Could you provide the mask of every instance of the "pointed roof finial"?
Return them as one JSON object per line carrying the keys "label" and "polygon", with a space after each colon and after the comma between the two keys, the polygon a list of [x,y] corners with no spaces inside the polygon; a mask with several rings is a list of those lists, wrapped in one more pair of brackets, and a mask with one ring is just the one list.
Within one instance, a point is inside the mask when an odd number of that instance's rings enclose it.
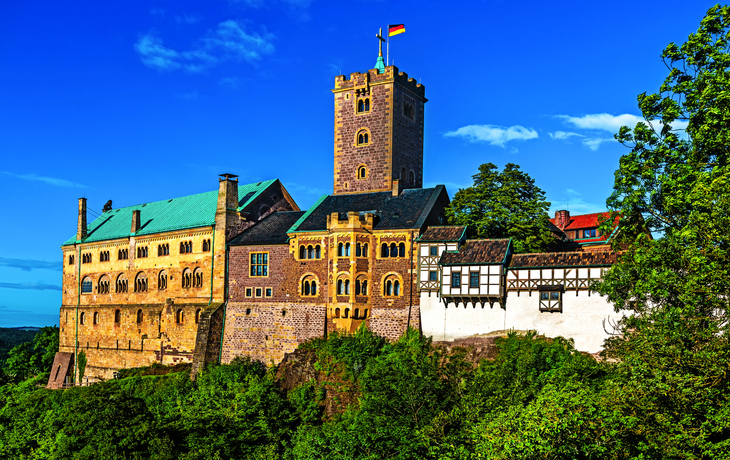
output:
{"label": "pointed roof finial", "polygon": [[375,69],[377,69],[379,73],[385,73],[385,65],[383,57],[382,49],[382,45],[385,40],[382,35],[382,29],[380,27],[379,32],[376,36],[379,40],[379,53],[378,58],[376,62]]}

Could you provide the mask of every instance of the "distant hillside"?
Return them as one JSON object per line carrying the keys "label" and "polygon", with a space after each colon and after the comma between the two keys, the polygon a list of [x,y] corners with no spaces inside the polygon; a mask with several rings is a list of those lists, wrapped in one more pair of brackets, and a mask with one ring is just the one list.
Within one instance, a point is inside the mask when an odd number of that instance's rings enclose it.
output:
{"label": "distant hillside", "polygon": [[40,328],[38,327],[24,327],[6,328],[0,327],[0,366],[1,368],[7,358],[7,354],[9,350],[22,343],[32,341],[34,337]]}

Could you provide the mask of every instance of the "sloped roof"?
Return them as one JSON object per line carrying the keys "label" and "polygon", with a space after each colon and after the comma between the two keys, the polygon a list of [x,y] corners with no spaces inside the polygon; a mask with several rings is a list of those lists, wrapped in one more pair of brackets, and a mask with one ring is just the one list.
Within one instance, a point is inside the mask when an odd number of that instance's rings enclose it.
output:
{"label": "sloped roof", "polygon": [[506,258],[510,244],[510,239],[506,238],[504,239],[495,239],[467,240],[465,244],[457,251],[444,251],[438,264],[443,265],[478,264],[500,264],[504,262]]}
{"label": "sloped roof", "polygon": [[229,242],[229,246],[259,245],[266,244],[286,244],[288,241],[287,231],[301,216],[305,214],[305,211],[290,211],[286,212],[277,212],[270,215],[246,230]]}
{"label": "sloped roof", "polygon": [[[607,219],[610,218],[610,213],[606,212],[602,212],[600,213],[584,214],[582,215],[570,216],[568,225],[563,228],[562,231],[568,230],[589,228],[598,227],[599,225],[599,216],[602,216]],[[550,222],[555,225],[557,224],[555,218],[551,218]]]}
{"label": "sloped roof", "polygon": [[466,230],[466,226],[430,226],[417,240],[422,243],[435,242],[456,242],[461,240],[464,236]]}
{"label": "sloped roof", "polygon": [[[82,242],[87,243],[108,240],[132,236],[131,225],[133,211],[139,210],[141,219],[140,230],[133,234],[139,236],[198,227],[211,226],[215,223],[215,215],[217,204],[218,190],[207,192],[110,210],[103,213],[88,225],[88,235]],[[238,184],[238,210],[243,210],[263,192],[278,180],[274,179],[250,184]],[[75,235],[63,243],[62,246],[78,243]]]}
{"label": "sloped roof", "polygon": [[585,252],[565,252],[547,253],[517,254],[513,255],[509,264],[509,268],[542,268],[565,267],[599,267],[610,266],[616,263],[618,258],[618,253],[611,251],[587,251]]}
{"label": "sloped roof", "polygon": [[377,222],[373,229],[380,230],[421,228],[440,194],[445,193],[445,189],[441,184],[433,188],[404,190],[397,196],[393,196],[391,192],[381,192],[357,194],[330,195],[322,197],[288,232],[316,231],[327,230],[327,216],[335,212],[343,213],[350,212],[371,212],[378,216]]}

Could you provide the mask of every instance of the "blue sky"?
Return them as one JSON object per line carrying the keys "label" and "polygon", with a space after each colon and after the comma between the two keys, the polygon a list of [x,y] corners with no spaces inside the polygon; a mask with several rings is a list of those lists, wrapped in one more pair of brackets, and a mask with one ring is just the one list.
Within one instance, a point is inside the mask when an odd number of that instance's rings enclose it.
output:
{"label": "blue sky", "polygon": [[331,192],[333,161],[333,85],[335,76],[373,68],[377,55],[376,31],[390,23],[405,23],[406,33],[392,38],[390,55],[396,66],[426,85],[425,184],[445,184],[450,195],[469,184],[480,163],[516,163],[536,180],[556,209],[568,207],[573,214],[604,210],[620,155],[627,151],[611,138],[620,125],[638,121],[637,93],[656,91],[667,72],[658,56],[669,42],[683,42],[714,3],[701,1],[523,2],[492,1],[418,2],[285,0],[131,1],[121,2],[0,2],[0,237],[0,326],[57,325],[61,280],[61,243],[75,233],[77,198],[87,196],[90,209],[99,212],[109,198],[118,207],[216,189],[218,173],[238,173],[244,183],[279,177],[303,210],[322,194]]}

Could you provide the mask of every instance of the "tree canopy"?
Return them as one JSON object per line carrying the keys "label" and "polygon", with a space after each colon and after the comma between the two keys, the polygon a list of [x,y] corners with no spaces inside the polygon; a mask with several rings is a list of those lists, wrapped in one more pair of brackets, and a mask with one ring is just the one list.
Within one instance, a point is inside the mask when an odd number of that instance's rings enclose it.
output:
{"label": "tree canopy", "polygon": [[454,196],[446,212],[447,218],[452,225],[467,225],[470,237],[489,238],[512,238],[515,252],[538,252],[545,249],[554,239],[549,227],[548,211],[550,203],[545,200],[545,194],[528,174],[520,170],[518,165],[511,163],[506,164],[503,171],[499,171],[496,165],[488,162],[479,166],[479,172],[473,176],[474,185],[465,189],[460,189]]}

